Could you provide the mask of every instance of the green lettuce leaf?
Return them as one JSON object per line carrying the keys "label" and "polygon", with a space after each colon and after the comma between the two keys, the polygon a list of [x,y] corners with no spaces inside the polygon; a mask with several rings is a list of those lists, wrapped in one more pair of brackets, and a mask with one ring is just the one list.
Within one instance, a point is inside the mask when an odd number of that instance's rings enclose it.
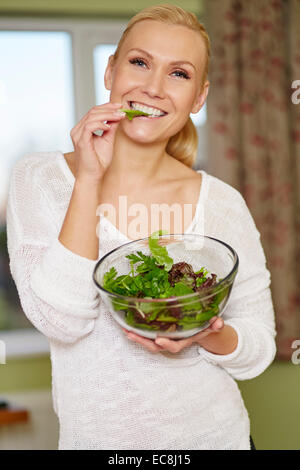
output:
{"label": "green lettuce leaf", "polygon": [[137,116],[148,116],[151,114],[137,110],[129,109],[120,109],[120,111],[125,113],[127,118],[130,120]]}
{"label": "green lettuce leaf", "polygon": [[152,233],[149,239],[149,247],[152,254],[156,261],[157,261],[158,265],[164,265],[166,271],[170,271],[170,268],[171,270],[173,264],[173,260],[169,255],[166,247],[163,247],[158,244],[158,238],[160,235],[167,234],[168,232],[164,230],[159,230],[157,231]]}

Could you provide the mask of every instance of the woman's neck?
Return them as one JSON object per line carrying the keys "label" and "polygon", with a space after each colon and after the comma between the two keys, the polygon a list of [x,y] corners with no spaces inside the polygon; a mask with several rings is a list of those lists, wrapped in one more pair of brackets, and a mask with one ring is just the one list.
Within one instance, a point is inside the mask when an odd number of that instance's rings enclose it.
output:
{"label": "woman's neck", "polygon": [[106,173],[106,179],[112,178],[115,184],[121,186],[138,186],[142,187],[151,181],[154,182],[166,177],[168,168],[170,163],[171,156],[167,154],[166,149],[167,142],[161,142],[153,144],[138,143],[130,139],[121,132],[117,132],[115,137],[114,152],[112,161]]}

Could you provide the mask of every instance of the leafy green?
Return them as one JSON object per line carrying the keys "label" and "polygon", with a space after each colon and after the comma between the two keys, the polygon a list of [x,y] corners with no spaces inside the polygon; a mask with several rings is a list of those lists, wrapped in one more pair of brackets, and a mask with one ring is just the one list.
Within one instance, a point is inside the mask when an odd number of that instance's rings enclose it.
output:
{"label": "leafy green", "polygon": [[[112,298],[111,303],[113,309],[118,312],[123,310],[126,323],[136,328],[152,330],[175,331],[186,330],[202,326],[211,318],[219,313],[219,307],[221,303],[229,294],[231,286],[227,285],[220,290],[214,287],[217,282],[215,273],[209,277],[209,272],[203,267],[195,272],[190,264],[183,262],[173,264],[173,260],[169,255],[166,247],[159,245],[159,236],[168,233],[159,229],[149,237],[148,243],[151,255],[146,255],[140,251],[127,255],[131,268],[128,274],[119,276],[114,266],[103,275],[103,287],[110,292],[128,297],[129,300]],[[161,299],[159,303],[147,302],[147,299]],[[205,288],[205,297],[201,298],[201,292]]]}
{"label": "leafy green", "polygon": [[130,120],[131,120],[135,117],[140,116],[148,116],[151,114],[137,110],[131,109],[120,109],[120,111],[126,113],[126,117]]}
{"label": "leafy green", "polygon": [[166,247],[163,247],[158,244],[158,238],[159,236],[167,233],[168,232],[162,230],[158,230],[151,235],[149,239],[149,247],[153,256],[159,265],[165,265],[165,269],[168,271],[170,270],[173,264],[173,259],[169,257]]}

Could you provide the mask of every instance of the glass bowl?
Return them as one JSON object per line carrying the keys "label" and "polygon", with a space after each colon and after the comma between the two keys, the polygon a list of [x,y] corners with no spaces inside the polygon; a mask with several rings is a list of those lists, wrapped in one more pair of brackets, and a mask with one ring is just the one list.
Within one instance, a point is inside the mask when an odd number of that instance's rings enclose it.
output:
{"label": "glass bowl", "polygon": [[174,339],[183,339],[194,335],[208,327],[210,318],[222,315],[227,304],[238,268],[239,261],[238,256],[234,249],[223,241],[207,236],[196,234],[169,234],[158,236],[158,245],[165,246],[174,263],[185,262],[191,265],[195,272],[204,267],[212,279],[212,274],[216,274],[215,284],[211,286],[201,287],[201,290],[185,295],[165,298],[137,297],[130,297],[110,292],[103,287],[103,275],[113,267],[117,270],[117,276],[130,274],[131,270],[130,260],[125,256],[135,254],[139,251],[148,256],[152,255],[149,245],[149,237],[127,243],[109,252],[96,263],[93,274],[93,280],[103,301],[113,317],[119,325],[144,337],[154,339],[159,336]]}

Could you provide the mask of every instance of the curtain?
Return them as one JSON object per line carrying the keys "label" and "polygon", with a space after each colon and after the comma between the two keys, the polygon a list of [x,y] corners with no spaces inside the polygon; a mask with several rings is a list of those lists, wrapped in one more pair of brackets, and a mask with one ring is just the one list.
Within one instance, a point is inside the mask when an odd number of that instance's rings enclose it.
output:
{"label": "curtain", "polygon": [[[206,18],[204,22],[210,36],[212,48],[212,57],[209,75],[210,87],[207,103],[208,117],[208,157],[207,171],[239,190],[244,197],[261,235],[261,240],[267,259],[267,266],[271,274],[271,288],[275,311],[277,330],[277,358],[291,360],[294,340],[300,339],[300,27],[300,0],[207,0],[205,4]],[[299,79],[299,93],[291,85]]]}

